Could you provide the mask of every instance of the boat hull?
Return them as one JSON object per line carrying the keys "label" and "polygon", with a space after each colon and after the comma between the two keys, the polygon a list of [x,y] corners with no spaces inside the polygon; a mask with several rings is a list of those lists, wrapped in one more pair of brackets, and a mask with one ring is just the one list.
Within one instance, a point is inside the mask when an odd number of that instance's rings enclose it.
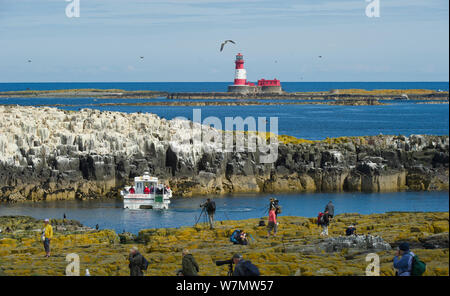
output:
{"label": "boat hull", "polygon": [[140,209],[168,209],[170,202],[170,195],[160,195],[140,194],[124,194],[123,207],[126,209],[131,209],[135,210]]}

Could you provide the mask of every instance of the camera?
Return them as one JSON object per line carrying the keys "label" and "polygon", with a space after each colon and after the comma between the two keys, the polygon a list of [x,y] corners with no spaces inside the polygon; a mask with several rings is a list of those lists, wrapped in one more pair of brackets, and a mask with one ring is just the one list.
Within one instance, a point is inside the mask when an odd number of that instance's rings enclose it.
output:
{"label": "camera", "polygon": [[231,259],[227,260],[221,261],[216,261],[216,266],[221,266],[226,264],[233,265],[233,260]]}
{"label": "camera", "polygon": [[220,261],[216,261],[216,266],[220,266],[228,264],[228,271],[227,276],[232,276],[233,274],[233,259],[229,259],[229,260]]}

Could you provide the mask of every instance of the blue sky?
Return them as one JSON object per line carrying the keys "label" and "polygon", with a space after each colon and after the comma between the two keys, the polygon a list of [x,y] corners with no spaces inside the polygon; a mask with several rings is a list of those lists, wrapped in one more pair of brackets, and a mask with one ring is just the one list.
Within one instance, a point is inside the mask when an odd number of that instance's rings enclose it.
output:
{"label": "blue sky", "polygon": [[[142,0],[81,0],[81,18],[68,18],[65,13],[67,3],[63,0],[0,0],[0,82],[129,81],[232,81],[234,74],[234,56],[238,51],[244,54],[249,80],[278,78],[284,81],[449,81],[449,0],[380,0],[380,18],[368,18],[365,13],[367,2],[363,0]],[[226,39],[234,39],[238,44],[227,46],[223,52],[219,52],[220,42]]]}

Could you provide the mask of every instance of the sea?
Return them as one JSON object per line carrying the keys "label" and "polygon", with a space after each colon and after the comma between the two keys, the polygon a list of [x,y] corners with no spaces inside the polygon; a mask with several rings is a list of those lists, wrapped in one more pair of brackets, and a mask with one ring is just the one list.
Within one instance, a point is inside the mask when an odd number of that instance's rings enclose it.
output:
{"label": "sea", "polygon": [[[211,106],[194,107],[190,106],[98,106],[104,102],[129,103],[151,101],[166,101],[166,98],[146,99],[115,99],[101,100],[87,97],[85,98],[0,98],[0,104],[30,106],[51,106],[56,105],[63,110],[77,110],[88,108],[129,113],[138,112],[154,113],[163,118],[170,119],[178,117],[193,119],[193,109],[200,109],[202,119],[211,116],[219,117],[223,123],[228,118],[265,117],[269,122],[271,117],[276,117],[278,121],[278,134],[313,140],[320,140],[330,137],[378,135],[410,135],[417,134],[440,135],[449,135],[449,104],[422,104],[416,101],[385,101],[389,105],[373,106],[340,106],[307,104],[303,105]],[[235,220],[261,217],[267,214],[268,199],[272,196],[278,197],[283,208],[283,215],[314,217],[331,199],[335,204],[337,213],[357,212],[362,214],[381,213],[392,211],[448,211],[449,205],[448,192],[396,192],[392,193],[330,193],[259,195],[234,195],[214,197],[218,206],[216,220]],[[187,199],[173,199],[169,210],[163,211],[122,209],[122,200],[64,201],[33,203],[29,202],[9,205],[0,204],[0,215],[28,215],[37,218],[62,218],[65,213],[69,219],[78,220],[84,224],[93,227],[97,224],[102,228],[114,229],[118,232],[126,231],[137,233],[140,229],[151,228],[191,226],[197,222],[204,222],[199,206],[205,197],[197,196]],[[119,82],[71,83],[0,83],[0,91],[78,89],[103,89],[148,90],[174,92],[222,92],[227,90],[228,82],[157,82],[139,83]],[[429,89],[439,91],[449,91],[449,82],[284,82],[283,89],[289,92],[327,91],[334,89]]]}
{"label": "sea", "polygon": [[[135,103],[149,101],[164,101],[168,99],[162,98],[144,100],[128,99],[115,99],[101,100],[88,98],[0,98],[0,105],[5,104],[31,106],[43,106],[62,105],[57,108],[68,110],[77,110],[85,108],[131,113],[136,112],[144,112],[153,113],[163,118],[170,119],[180,117],[193,120],[193,109],[200,109],[202,120],[211,116],[219,117],[225,130],[225,118],[247,117],[264,118],[268,124],[271,117],[276,117],[278,122],[278,128],[272,132],[282,135],[287,135],[310,140],[321,140],[328,137],[386,135],[403,135],[408,136],[415,134],[449,135],[449,109],[447,104],[419,104],[415,101],[385,101],[390,105],[384,106],[338,106],[309,104],[305,105],[282,105],[232,106],[127,106],[114,105],[100,106],[99,103]],[[136,83],[109,83],[0,83],[0,91],[75,89],[85,88],[136,90],[149,90],[173,92],[219,92],[226,91],[228,83],[224,82],[192,82]],[[311,91],[328,91],[332,89],[364,89],[368,90],[383,89],[427,89],[449,91],[449,82],[287,82],[282,84],[285,90],[290,92]]]}

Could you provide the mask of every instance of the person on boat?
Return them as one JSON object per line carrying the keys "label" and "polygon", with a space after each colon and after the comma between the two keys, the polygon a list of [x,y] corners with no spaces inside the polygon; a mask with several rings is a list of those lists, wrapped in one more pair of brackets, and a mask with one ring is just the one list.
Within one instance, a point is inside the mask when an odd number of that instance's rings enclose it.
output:
{"label": "person on boat", "polygon": [[145,186],[144,190],[144,194],[150,194],[151,192],[151,190],[147,187],[149,186]]}
{"label": "person on boat", "polygon": [[150,187],[150,194],[153,194],[155,189],[153,185]]}
{"label": "person on boat", "polygon": [[129,260],[130,276],[142,276],[144,275],[143,270],[146,270],[148,266],[148,262],[139,252],[137,248],[138,247],[134,247],[130,249]]}
{"label": "person on boat", "polygon": [[131,194],[135,194],[135,190],[133,186],[132,185],[130,189],[129,190],[130,195]]}
{"label": "person on boat", "polygon": [[44,249],[46,253],[45,257],[50,257],[50,242],[53,237],[53,229],[50,223],[49,219],[45,219],[44,222],[43,239]]}
{"label": "person on boat", "polygon": [[275,208],[272,207],[269,211],[269,219],[267,230],[268,228],[268,237],[270,237],[272,229],[274,231],[273,235],[275,238],[277,231],[277,218],[275,212]]}
{"label": "person on boat", "polygon": [[208,197],[205,203],[200,205],[200,207],[204,207],[205,208],[208,215],[210,226],[211,229],[215,228],[214,227],[214,217],[216,209],[216,205],[214,201],[209,198]]}
{"label": "person on boat", "polygon": [[184,249],[182,253],[182,274],[185,276],[197,276],[199,271],[199,267],[192,254],[191,255],[188,249]]}

